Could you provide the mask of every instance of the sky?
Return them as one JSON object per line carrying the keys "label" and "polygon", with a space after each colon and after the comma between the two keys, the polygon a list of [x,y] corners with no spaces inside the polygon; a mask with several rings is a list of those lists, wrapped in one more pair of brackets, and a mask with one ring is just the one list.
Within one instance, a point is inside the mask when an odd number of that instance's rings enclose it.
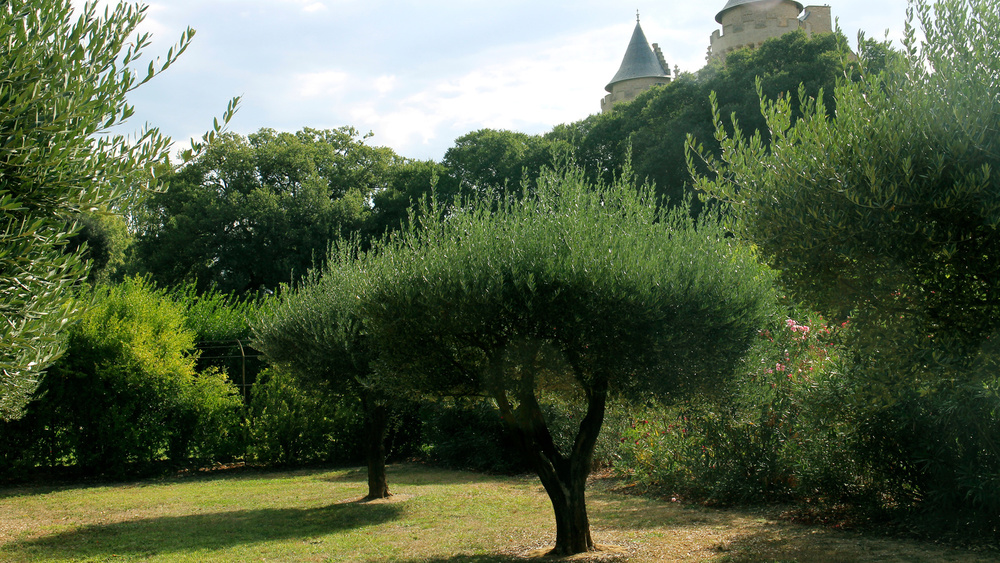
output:
{"label": "sky", "polygon": [[[242,96],[241,105],[228,130],[245,135],[266,127],[280,132],[353,126],[362,133],[373,133],[367,144],[390,147],[406,158],[440,160],[458,137],[481,128],[509,129],[536,135],[599,112],[605,86],[618,69],[639,15],[648,41],[659,44],[670,66],[693,72],[704,66],[710,35],[718,26],[714,18],[726,0],[635,0],[631,2],[579,0],[152,0],[142,29],[154,35],[147,54],[163,56],[189,25],[196,30],[195,40],[174,66],[129,96],[137,112],[127,125],[137,131],[147,122],[173,138],[180,150],[191,137],[199,138],[222,113],[231,97]],[[902,38],[907,0],[830,0],[831,10],[853,46],[860,29],[872,38]]]}

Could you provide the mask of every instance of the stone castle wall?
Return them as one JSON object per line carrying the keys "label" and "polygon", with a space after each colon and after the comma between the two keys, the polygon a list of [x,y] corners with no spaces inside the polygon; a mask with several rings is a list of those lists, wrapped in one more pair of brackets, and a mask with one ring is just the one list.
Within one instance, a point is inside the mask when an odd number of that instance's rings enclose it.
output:
{"label": "stone castle wall", "polygon": [[827,33],[833,31],[833,21],[830,6],[807,6],[804,11],[805,17],[801,24],[801,28],[806,30],[808,34],[817,33]]}
{"label": "stone castle wall", "polygon": [[724,57],[728,52],[745,47],[759,47],[764,41],[798,29],[804,29],[808,34],[832,32],[832,22],[830,6],[807,6],[801,14],[805,17],[801,20],[796,6],[790,2],[782,2],[781,4],[764,9],[752,4],[738,6],[726,12],[722,18],[722,30],[717,30],[711,35],[710,57]]}

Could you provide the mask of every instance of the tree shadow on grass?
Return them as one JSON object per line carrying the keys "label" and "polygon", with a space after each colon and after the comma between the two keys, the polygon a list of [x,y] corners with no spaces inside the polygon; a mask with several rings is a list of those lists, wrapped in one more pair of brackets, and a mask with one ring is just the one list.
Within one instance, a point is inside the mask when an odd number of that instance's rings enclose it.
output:
{"label": "tree shadow on grass", "polygon": [[[509,482],[524,481],[532,479],[538,481],[534,475],[521,475],[517,476],[503,475],[495,475],[459,470],[455,470],[416,463],[402,463],[387,465],[387,475],[390,491],[397,486],[449,485],[496,482]],[[333,474],[323,477],[325,481],[335,483],[346,483],[355,482],[363,484],[367,479],[367,471],[365,467],[342,469]]]}
{"label": "tree shadow on grass", "polygon": [[435,556],[402,560],[392,560],[396,563],[513,563],[517,562],[534,563],[556,563],[565,562],[582,563],[628,561],[626,555],[604,552],[592,552],[568,557],[554,557],[546,555],[530,554],[515,555],[511,554],[481,554],[477,555],[461,554],[449,556]]}
{"label": "tree shadow on grass", "polygon": [[330,467],[282,468],[278,467],[240,465],[217,469],[213,468],[172,470],[155,475],[112,478],[104,476],[84,475],[70,471],[60,472],[41,470],[40,474],[29,479],[0,481],[0,500],[11,498],[39,496],[60,492],[113,487],[133,488],[158,487],[197,482],[231,481],[246,481],[262,479],[294,478],[327,472],[337,468]]}
{"label": "tree shadow on grass", "polygon": [[25,541],[15,542],[0,547],[0,560],[5,552],[31,553],[38,560],[99,558],[115,554],[133,554],[143,556],[193,550],[219,550],[239,545],[296,538],[310,538],[371,525],[377,525],[400,518],[405,508],[400,504],[346,503],[307,509],[264,509],[142,519],[108,524],[94,524],[74,530]]}
{"label": "tree shadow on grass", "polygon": [[[509,563],[514,562],[529,561],[528,559],[511,555],[489,554],[491,555],[459,555],[440,557],[434,557],[399,561],[396,563]],[[558,561],[555,558],[550,561]]]}

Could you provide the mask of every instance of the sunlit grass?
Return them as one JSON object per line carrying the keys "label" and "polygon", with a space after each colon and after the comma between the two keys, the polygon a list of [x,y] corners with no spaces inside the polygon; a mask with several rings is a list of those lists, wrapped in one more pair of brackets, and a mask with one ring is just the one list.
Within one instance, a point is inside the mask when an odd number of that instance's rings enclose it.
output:
{"label": "sunlit grass", "polygon": [[[365,562],[376,561],[490,563],[516,560],[555,541],[550,503],[534,477],[498,477],[434,469],[418,465],[399,465],[389,468],[390,487],[396,495],[387,501],[358,502],[365,490],[365,473],[358,469],[223,473],[119,485],[28,487],[0,490],[0,561],[308,561]],[[868,539],[782,523],[761,514],[712,510],[614,493],[610,482],[599,481],[592,486],[589,501],[594,538],[598,543],[617,545],[623,554],[612,556],[625,561],[989,561],[993,559],[916,544]]]}

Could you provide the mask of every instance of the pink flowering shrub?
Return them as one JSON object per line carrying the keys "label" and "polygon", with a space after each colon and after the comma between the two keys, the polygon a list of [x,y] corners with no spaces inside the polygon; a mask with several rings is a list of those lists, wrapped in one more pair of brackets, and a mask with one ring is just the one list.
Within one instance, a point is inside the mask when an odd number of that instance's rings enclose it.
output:
{"label": "pink flowering shrub", "polygon": [[[848,329],[849,324],[831,326],[819,317],[789,318],[776,327],[760,331],[757,344],[746,358],[742,378],[719,397],[703,398],[669,406],[653,405],[634,412],[631,423],[621,431],[619,460],[615,467],[619,474],[677,498],[685,496],[717,502],[759,502],[809,494],[802,488],[811,486],[843,463],[831,461],[842,449],[828,435],[836,426],[812,419],[806,407],[818,390],[839,376],[840,333]],[[850,479],[850,470],[834,470],[837,479]]]}

